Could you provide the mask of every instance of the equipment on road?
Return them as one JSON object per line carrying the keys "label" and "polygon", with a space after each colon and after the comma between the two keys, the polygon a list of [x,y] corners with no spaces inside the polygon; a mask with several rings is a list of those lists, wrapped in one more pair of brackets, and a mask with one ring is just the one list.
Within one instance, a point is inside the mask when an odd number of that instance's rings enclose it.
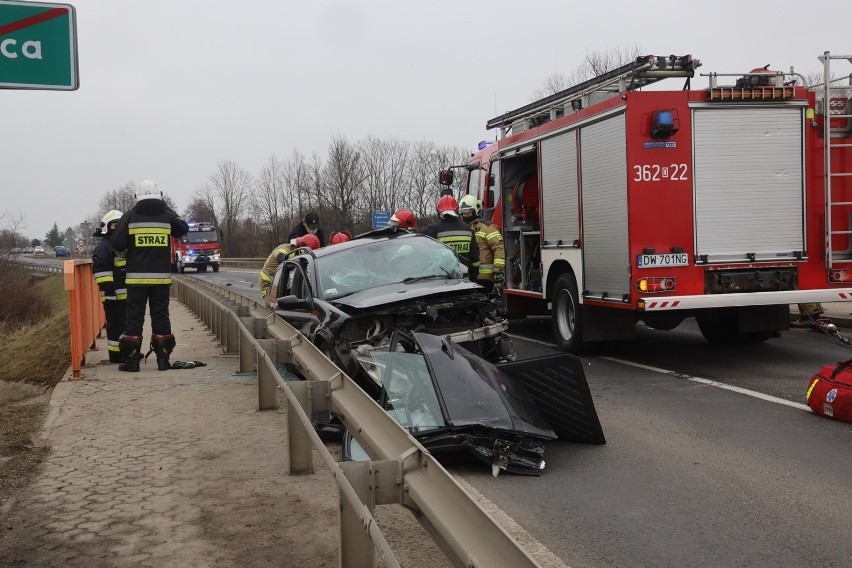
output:
{"label": "equipment on road", "polygon": [[827,365],[822,367],[818,373],[811,378],[806,396],[808,406],[816,413],[826,417],[845,422],[852,422],[852,358],[835,365]]}
{"label": "equipment on road", "polygon": [[[482,201],[482,219],[502,230],[507,261],[503,297],[510,318],[551,312],[555,338],[561,349],[578,352],[589,342],[635,338],[637,321],[659,330],[671,330],[688,317],[695,317],[706,340],[719,343],[759,343],[787,329],[789,303],[852,301],[852,87],[831,82],[829,64],[852,61],[852,57],[823,55],[825,82],[813,88],[800,83],[800,75],[759,67],[745,73],[707,73],[708,87],[692,89],[692,80],[701,63],[691,56],[645,56],[604,74],[489,120],[485,126],[501,132],[497,142],[482,145],[463,168],[467,177],[467,193]],[[647,86],[667,78],[683,78],[683,90],[644,90]],[[444,185],[452,184],[452,169],[439,175]]]}
{"label": "equipment on road", "polygon": [[220,235],[218,230],[211,222],[196,222],[188,224],[188,232],[184,237],[171,239],[172,272],[184,273],[187,268],[194,268],[198,273],[205,272],[209,266],[215,272],[219,271],[221,255]]}

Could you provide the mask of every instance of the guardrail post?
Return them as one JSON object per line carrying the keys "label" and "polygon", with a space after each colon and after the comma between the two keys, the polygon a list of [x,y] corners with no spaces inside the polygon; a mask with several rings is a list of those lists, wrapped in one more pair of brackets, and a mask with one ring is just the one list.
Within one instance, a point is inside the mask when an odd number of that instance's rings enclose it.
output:
{"label": "guardrail post", "polygon": [[255,362],[255,357],[253,337],[249,335],[254,328],[254,322],[255,318],[247,317],[240,317],[240,321],[247,331],[239,333],[239,373],[247,373],[256,369]]}
{"label": "guardrail post", "polygon": [[[257,352],[256,357],[256,364],[258,380],[258,408],[260,411],[267,410],[272,410],[278,408],[277,397],[277,385],[275,377],[274,369],[270,369],[268,365],[263,361],[263,354]],[[263,339],[258,342],[270,359],[274,362],[275,352],[275,340],[271,339]]]}
{"label": "guardrail post", "polygon": [[229,312],[223,312],[223,317],[227,318],[225,322],[225,354],[234,354],[239,352],[239,327],[240,323],[236,313],[228,311]]}
{"label": "guardrail post", "polygon": [[[344,496],[338,485],[339,525],[339,533],[340,567],[345,568],[372,568],[374,564],[374,546],[357,512]],[[338,464],[361,501],[361,506],[366,506],[372,514],[374,510],[373,472],[369,460],[359,462],[342,462]]]}
{"label": "guardrail post", "polygon": [[[289,462],[289,475],[313,473],[312,444],[310,437],[288,399],[287,410],[287,419]],[[286,384],[308,417],[312,415],[310,400],[311,381],[295,381]]]}

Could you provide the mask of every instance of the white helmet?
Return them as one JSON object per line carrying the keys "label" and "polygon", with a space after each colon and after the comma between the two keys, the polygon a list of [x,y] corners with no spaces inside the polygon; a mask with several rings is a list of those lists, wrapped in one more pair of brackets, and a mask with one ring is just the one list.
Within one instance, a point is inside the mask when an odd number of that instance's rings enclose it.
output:
{"label": "white helmet", "polygon": [[163,193],[155,182],[150,180],[143,180],[138,186],[135,192],[135,196],[137,203],[145,199],[163,199]]}
{"label": "white helmet", "polygon": [[111,222],[119,220],[122,216],[122,212],[117,210],[111,210],[105,214],[102,218],[101,227],[107,227]]}

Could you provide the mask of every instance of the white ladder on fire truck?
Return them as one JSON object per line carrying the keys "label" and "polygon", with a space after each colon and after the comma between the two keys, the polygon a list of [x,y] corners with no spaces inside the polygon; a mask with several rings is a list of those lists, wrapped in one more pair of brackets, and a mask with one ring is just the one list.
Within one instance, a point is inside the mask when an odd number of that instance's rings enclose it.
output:
{"label": "white ladder on fire truck", "polygon": [[[837,274],[842,269],[849,270],[852,265],[852,215],[846,215],[844,219],[842,213],[838,213],[835,220],[835,213],[839,211],[847,211],[852,204],[849,195],[852,188],[852,159],[839,160],[838,169],[833,169],[832,160],[832,149],[846,148],[852,156],[852,142],[833,142],[831,121],[840,119],[846,121],[847,125],[852,124],[852,115],[849,110],[852,106],[849,95],[852,90],[852,73],[845,75],[849,80],[845,88],[833,85],[840,79],[832,80],[831,69],[831,60],[846,60],[852,64],[852,55],[832,55],[827,50],[819,59],[824,65],[823,131],[824,143],[824,164],[826,209],[826,238],[827,266],[830,280],[842,280]],[[832,245],[834,235],[846,235],[849,244],[845,250],[835,250]],[[836,140],[849,140],[851,134],[847,133],[844,138],[833,137]],[[841,188],[845,188],[843,199],[836,195]],[[837,109],[832,109],[833,101],[841,102]],[[836,229],[835,224],[843,222],[843,229]],[[838,95],[845,96],[833,96],[833,91]],[[838,110],[836,114],[831,110]]]}
{"label": "white ladder on fire truck", "polygon": [[556,118],[557,109],[567,109],[566,104],[576,108],[583,106],[583,98],[594,92],[607,91],[614,94],[641,88],[666,78],[681,77],[689,79],[694,76],[695,70],[702,63],[690,55],[678,56],[673,55],[665,56],[648,55],[639,57],[634,61],[529,104],[496,117],[487,122],[486,129],[501,128],[503,136],[518,122],[541,114],[544,122]]}

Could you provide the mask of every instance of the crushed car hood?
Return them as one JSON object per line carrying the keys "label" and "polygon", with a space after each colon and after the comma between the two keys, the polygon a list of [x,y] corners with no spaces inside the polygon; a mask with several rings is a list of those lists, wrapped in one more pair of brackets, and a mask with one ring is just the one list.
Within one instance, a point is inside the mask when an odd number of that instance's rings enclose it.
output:
{"label": "crushed car hood", "polygon": [[395,303],[432,296],[453,295],[482,291],[483,289],[478,284],[465,280],[452,279],[446,280],[428,280],[405,283],[392,284],[366,290],[336,299],[329,300],[332,304],[351,309],[368,309]]}

